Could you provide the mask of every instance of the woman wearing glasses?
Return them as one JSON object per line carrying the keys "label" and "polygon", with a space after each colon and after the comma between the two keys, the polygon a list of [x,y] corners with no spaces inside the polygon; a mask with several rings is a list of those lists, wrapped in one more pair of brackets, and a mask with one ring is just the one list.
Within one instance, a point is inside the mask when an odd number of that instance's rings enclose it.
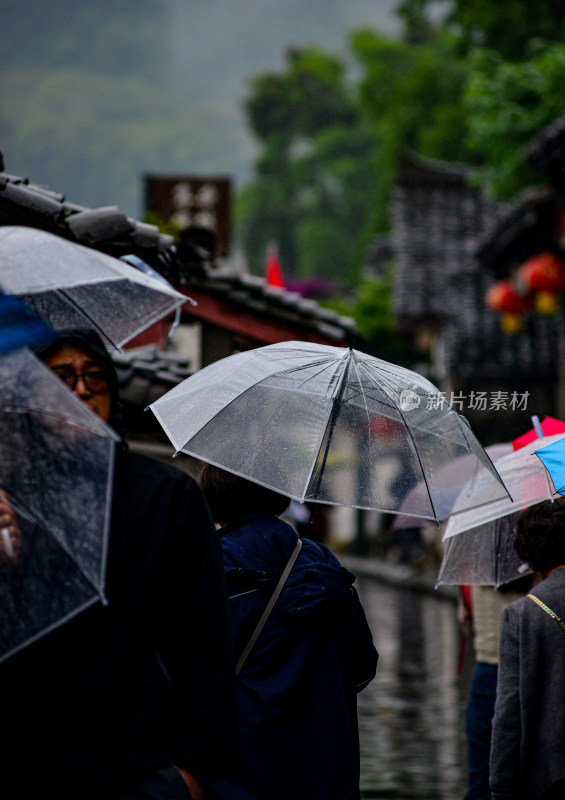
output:
{"label": "woman wearing glasses", "polygon": [[[221,553],[214,526],[199,486],[187,474],[167,464],[129,450],[124,442],[116,453],[106,580],[107,607],[97,603],[0,665],[0,679],[9,690],[2,702],[3,727],[11,734],[3,750],[3,785],[7,797],[20,798],[53,794],[60,799],[159,800],[166,798],[201,800],[204,785],[223,776],[233,736],[235,696],[232,647]],[[100,417],[122,434],[117,373],[100,337],[92,331],[71,331],[37,355]]]}

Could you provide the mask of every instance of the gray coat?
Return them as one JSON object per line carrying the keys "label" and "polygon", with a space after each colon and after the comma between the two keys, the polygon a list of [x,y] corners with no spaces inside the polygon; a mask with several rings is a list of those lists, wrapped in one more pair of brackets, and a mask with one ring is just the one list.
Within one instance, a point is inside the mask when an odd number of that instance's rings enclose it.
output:
{"label": "gray coat", "polygon": [[[551,787],[554,782],[565,778],[565,630],[545,611],[529,598],[525,597],[510,604],[503,612],[500,628],[500,656],[497,695],[493,728],[491,756],[491,787],[493,800],[535,800]],[[565,568],[557,570],[535,587],[532,592],[565,622]]]}

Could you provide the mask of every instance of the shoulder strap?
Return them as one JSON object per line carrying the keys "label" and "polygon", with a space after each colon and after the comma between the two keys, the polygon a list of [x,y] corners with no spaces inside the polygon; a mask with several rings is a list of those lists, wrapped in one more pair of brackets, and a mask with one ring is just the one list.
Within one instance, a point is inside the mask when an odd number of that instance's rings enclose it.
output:
{"label": "shoulder strap", "polygon": [[236,665],[236,675],[239,673],[255,644],[281,592],[299,554],[303,542],[298,537],[297,542],[274,590],[260,619]]}
{"label": "shoulder strap", "polygon": [[565,630],[565,622],[554,612],[538,598],[532,594],[528,594],[527,597],[537,604],[543,610],[553,619],[560,624],[560,625]]}

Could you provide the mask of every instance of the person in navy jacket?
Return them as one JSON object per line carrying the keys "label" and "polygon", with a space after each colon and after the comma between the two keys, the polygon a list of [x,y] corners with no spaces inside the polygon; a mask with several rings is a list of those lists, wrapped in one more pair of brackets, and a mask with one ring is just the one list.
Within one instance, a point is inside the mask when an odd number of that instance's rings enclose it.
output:
{"label": "person in navy jacket", "polygon": [[[375,677],[378,656],[354,583],[355,578],[324,545],[303,538],[301,550],[276,603],[237,678],[239,726],[235,766],[229,778],[212,784],[210,796],[216,800],[351,800],[359,798],[359,742],[356,695]],[[212,466],[205,465],[200,482],[220,532],[237,658],[243,652],[297,543],[297,532],[279,517],[289,504],[289,498]]]}

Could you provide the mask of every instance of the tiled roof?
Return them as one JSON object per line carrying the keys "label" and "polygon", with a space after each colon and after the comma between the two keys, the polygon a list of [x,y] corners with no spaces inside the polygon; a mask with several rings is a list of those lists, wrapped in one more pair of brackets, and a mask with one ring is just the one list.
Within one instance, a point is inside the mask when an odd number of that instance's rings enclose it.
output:
{"label": "tiled roof", "polygon": [[439,187],[452,186],[461,187],[468,179],[470,169],[468,165],[452,162],[447,162],[424,157],[409,148],[405,148],[400,155],[400,164],[399,179],[403,186],[410,187],[434,186]]}
{"label": "tiled roof", "polygon": [[64,195],[56,192],[47,187],[32,183],[28,179],[0,172],[0,225],[19,224],[42,229],[117,257],[134,253],[173,282],[183,283],[188,277],[190,269],[200,264],[206,255],[192,250],[188,244],[184,249],[176,246],[173,237],[163,233],[155,226],[129,218],[118,206],[108,206],[92,209],[69,202]]}
{"label": "tiled roof", "polygon": [[[357,332],[354,320],[343,316],[332,310],[320,306],[316,301],[278,287],[266,286],[263,278],[224,269],[212,269],[208,267],[201,274],[193,276],[188,291],[198,296],[198,289],[205,291],[207,295],[228,301],[234,308],[253,313],[262,318],[271,318],[281,325],[293,329],[302,328],[305,336],[309,334],[326,339],[329,343],[344,344],[355,338]],[[193,312],[198,316],[198,307]]]}
{"label": "tiled roof", "polygon": [[408,151],[403,154],[400,171],[392,200],[393,239],[396,256],[396,266],[394,296],[394,313],[405,323],[436,319],[441,321],[457,314],[460,306],[459,289],[464,277],[479,270],[474,254],[481,236],[489,228],[496,213],[496,206],[468,183],[469,170],[462,167],[425,159]]}
{"label": "tiled roof", "polygon": [[494,273],[479,263],[476,256],[480,243],[493,235],[498,218],[507,210],[494,204],[468,183],[469,170],[432,161],[407,153],[404,157],[402,167],[393,198],[393,233],[397,260],[394,293],[394,310],[398,318],[407,325],[434,322],[443,325],[449,376],[462,381],[539,379],[555,377],[555,341],[557,321],[530,313],[523,333],[511,335],[502,331],[500,315],[486,307],[484,298],[487,289],[495,280]]}
{"label": "tiled roof", "polygon": [[147,346],[139,348],[133,348],[120,353],[112,352],[112,359],[117,370],[120,389],[120,395],[123,401],[145,408],[183,380],[192,374],[188,360],[173,353],[160,351],[156,346]]}
{"label": "tiled roof", "polygon": [[170,235],[161,233],[156,226],[137,221],[129,217],[117,206],[90,209],[68,202],[63,195],[23,178],[6,173],[0,173],[0,224],[20,224],[43,229],[117,257],[134,253],[176,286],[185,288],[190,296],[192,287],[209,296],[220,298],[231,306],[244,309],[247,314],[270,320],[290,332],[289,338],[312,338],[342,345],[348,343],[356,336],[356,328],[353,320],[323,308],[314,301],[291,292],[266,286],[262,278],[243,275],[234,270],[218,269],[212,252],[200,228],[177,244]]}
{"label": "tiled roof", "polygon": [[554,168],[558,168],[562,167],[565,160],[565,115],[556,120],[550,125],[543,129],[541,133],[531,141],[525,153],[525,161],[536,170],[540,171],[545,170],[550,171]]}
{"label": "tiled roof", "polygon": [[514,202],[510,204],[499,214],[497,222],[481,240],[476,252],[476,256],[480,263],[492,270],[497,277],[504,277],[512,266],[519,264],[528,258],[545,249],[551,249],[555,243],[556,201],[554,193],[550,189],[540,188],[532,188],[524,191]]}
{"label": "tiled roof", "polygon": [[160,442],[164,447],[163,454],[170,458],[171,452],[170,443],[163,430],[148,407],[152,403],[191,374],[190,363],[184,358],[173,353],[160,351],[157,346],[151,345],[122,351],[121,353],[112,352],[112,357],[118,376],[124,421],[130,443],[143,441],[156,443]]}

